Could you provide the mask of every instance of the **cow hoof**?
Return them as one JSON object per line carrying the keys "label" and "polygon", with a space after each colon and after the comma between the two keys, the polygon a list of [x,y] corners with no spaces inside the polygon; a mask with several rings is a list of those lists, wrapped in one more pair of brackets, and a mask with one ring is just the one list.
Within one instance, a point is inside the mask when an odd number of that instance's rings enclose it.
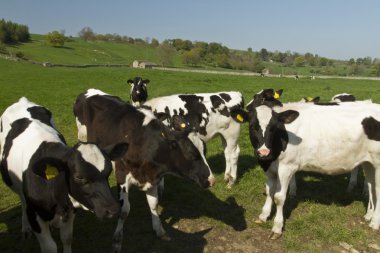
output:
{"label": "cow hoof", "polygon": [[273,232],[271,232],[271,234],[267,237],[272,240],[276,240],[280,238],[282,234],[277,233]]}
{"label": "cow hoof", "polygon": [[169,235],[167,234],[165,234],[159,237],[159,239],[163,241],[171,241],[171,239]]}
{"label": "cow hoof", "polygon": [[264,221],[259,218],[254,221],[256,224],[262,224],[266,222]]}

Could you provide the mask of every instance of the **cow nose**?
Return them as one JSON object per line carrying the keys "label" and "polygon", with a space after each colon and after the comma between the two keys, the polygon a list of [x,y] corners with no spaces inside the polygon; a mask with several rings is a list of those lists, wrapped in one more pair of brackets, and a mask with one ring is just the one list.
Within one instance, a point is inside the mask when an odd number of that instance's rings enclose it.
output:
{"label": "cow nose", "polygon": [[260,149],[257,151],[259,156],[261,157],[265,157],[269,155],[270,154],[270,150],[265,148],[264,149]]}

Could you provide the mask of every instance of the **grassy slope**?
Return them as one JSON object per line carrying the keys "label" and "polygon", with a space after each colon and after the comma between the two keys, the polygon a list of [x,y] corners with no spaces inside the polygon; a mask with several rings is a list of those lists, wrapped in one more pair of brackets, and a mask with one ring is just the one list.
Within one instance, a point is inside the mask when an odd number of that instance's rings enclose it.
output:
{"label": "grassy slope", "polygon": [[[74,144],[76,137],[76,129],[72,111],[72,106],[76,96],[87,88],[94,87],[126,99],[128,95],[127,79],[139,75],[151,80],[149,87],[151,97],[184,92],[207,92],[235,90],[241,91],[248,102],[253,94],[265,87],[284,88],[283,101],[297,101],[303,96],[319,96],[326,100],[338,92],[349,92],[354,94],[360,99],[372,98],[375,102],[380,102],[379,82],[371,81],[339,80],[300,80],[235,76],[225,76],[206,74],[163,72],[152,70],[138,70],[126,68],[98,68],[84,69],[44,68],[37,66],[0,60],[0,112],[20,97],[25,96],[31,100],[47,107],[52,111],[57,125],[70,144]],[[317,252],[332,251],[339,241],[345,241],[359,248],[378,239],[378,234],[370,230],[361,218],[365,213],[364,199],[358,191],[353,194],[344,193],[347,182],[344,176],[338,177],[303,176],[299,175],[298,180],[299,191],[296,199],[287,201],[285,211],[287,215],[286,230],[283,238],[287,252]],[[260,213],[264,200],[264,192],[265,177],[261,169],[255,164],[246,124],[242,129],[240,140],[241,154],[239,161],[240,182],[231,190],[227,190],[222,182],[224,166],[224,159],[220,140],[215,140],[208,144],[208,160],[217,177],[218,184],[208,191],[204,191],[181,179],[169,178],[162,204],[164,208],[162,218],[169,225],[173,217],[185,218],[218,228],[228,228],[242,222],[252,229],[259,228],[253,221]],[[151,229],[149,212],[143,195],[135,190],[131,195],[132,210],[127,225],[126,243],[129,252],[145,252],[149,251],[168,252],[185,252],[175,248],[176,244],[158,243],[150,233]],[[19,243],[21,237],[20,210],[17,197],[0,181],[0,252],[38,252],[38,247],[35,240]],[[115,221],[103,221],[101,224],[90,215],[80,213],[74,230],[77,236],[73,248],[81,251],[102,252],[109,250],[111,237],[115,225]],[[269,233],[272,221],[260,226]],[[88,237],[93,242],[88,245]],[[183,238],[191,237],[190,233]]]}

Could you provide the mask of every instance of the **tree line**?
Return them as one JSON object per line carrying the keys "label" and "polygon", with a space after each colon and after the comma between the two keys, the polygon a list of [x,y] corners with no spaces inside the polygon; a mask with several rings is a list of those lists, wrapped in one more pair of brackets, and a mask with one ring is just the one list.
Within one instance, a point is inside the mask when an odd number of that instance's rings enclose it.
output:
{"label": "tree line", "polygon": [[30,35],[28,26],[1,19],[0,22],[0,43],[9,44],[11,43],[26,42],[30,40]]}

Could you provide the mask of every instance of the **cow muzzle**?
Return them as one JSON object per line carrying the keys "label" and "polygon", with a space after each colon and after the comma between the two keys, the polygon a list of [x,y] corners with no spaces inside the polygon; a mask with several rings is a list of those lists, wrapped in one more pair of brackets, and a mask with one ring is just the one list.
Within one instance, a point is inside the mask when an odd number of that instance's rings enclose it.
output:
{"label": "cow muzzle", "polygon": [[259,157],[266,157],[270,154],[270,150],[266,148],[263,148],[258,150],[257,149],[257,153]]}

